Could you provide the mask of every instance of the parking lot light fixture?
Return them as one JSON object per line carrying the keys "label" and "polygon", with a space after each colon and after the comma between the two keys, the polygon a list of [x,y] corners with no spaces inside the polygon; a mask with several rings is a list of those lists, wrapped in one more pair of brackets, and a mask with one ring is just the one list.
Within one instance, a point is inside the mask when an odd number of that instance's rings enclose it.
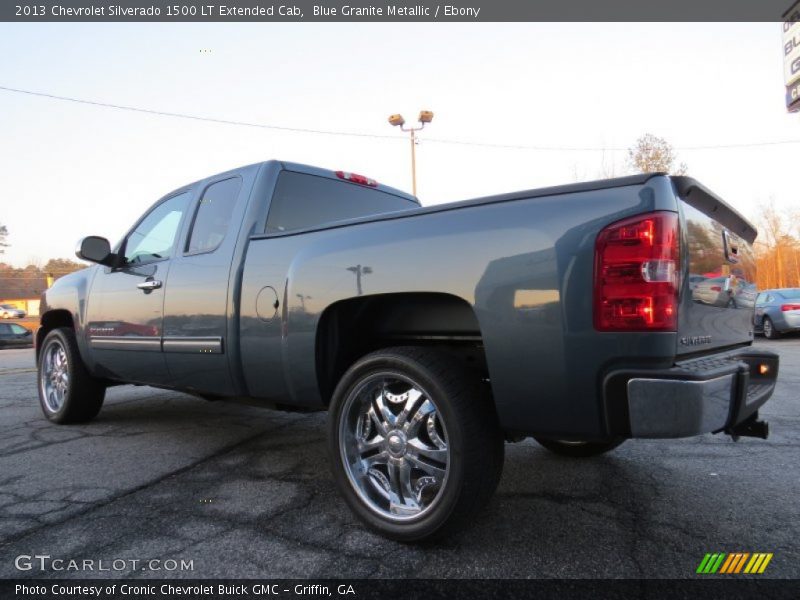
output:
{"label": "parking lot light fixture", "polygon": [[416,168],[415,153],[416,139],[415,135],[416,131],[423,129],[426,123],[431,123],[434,115],[433,111],[421,110],[418,117],[419,127],[405,127],[405,119],[399,114],[393,114],[387,119],[392,126],[398,126],[402,131],[410,133],[411,149],[412,190],[414,196],[417,196],[416,185]]}

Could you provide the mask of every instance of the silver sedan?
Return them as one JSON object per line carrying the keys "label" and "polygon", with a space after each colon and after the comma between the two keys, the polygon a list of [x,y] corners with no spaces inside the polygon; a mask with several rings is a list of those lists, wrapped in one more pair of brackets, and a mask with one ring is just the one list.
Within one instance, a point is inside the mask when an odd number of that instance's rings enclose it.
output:
{"label": "silver sedan", "polygon": [[754,313],[754,327],[756,332],[761,332],[769,339],[775,339],[782,334],[800,330],[800,288],[785,288],[781,289],[765,290],[757,296]]}

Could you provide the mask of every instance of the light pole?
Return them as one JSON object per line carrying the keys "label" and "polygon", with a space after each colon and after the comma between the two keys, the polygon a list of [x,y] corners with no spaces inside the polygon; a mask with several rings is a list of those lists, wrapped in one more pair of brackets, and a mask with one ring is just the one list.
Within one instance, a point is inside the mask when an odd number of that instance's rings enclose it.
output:
{"label": "light pole", "polygon": [[354,273],[356,275],[357,291],[357,295],[359,296],[363,295],[362,282],[362,277],[373,272],[370,266],[363,266],[359,264],[359,265],[348,267],[347,270]]}
{"label": "light pole", "polygon": [[306,313],[305,300],[308,299],[312,299],[312,297],[299,293],[295,295],[300,299],[301,306],[301,310]]}
{"label": "light pole", "polygon": [[413,195],[417,196],[416,187],[415,142],[416,144],[415,132],[424,128],[425,124],[432,121],[434,114],[432,111],[426,111],[424,110],[419,112],[418,121],[421,125],[415,128],[413,127],[406,128],[404,118],[399,114],[391,115],[388,120],[392,126],[399,126],[402,131],[406,132],[410,132],[411,151],[412,187]]}

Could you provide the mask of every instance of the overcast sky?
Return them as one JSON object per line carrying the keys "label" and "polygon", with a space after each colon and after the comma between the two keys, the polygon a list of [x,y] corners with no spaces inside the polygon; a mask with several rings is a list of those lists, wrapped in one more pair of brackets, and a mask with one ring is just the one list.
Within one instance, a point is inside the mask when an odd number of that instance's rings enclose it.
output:
{"label": "overcast sky", "polygon": [[[393,136],[387,139],[284,132],[133,113],[0,91],[0,223],[8,225],[10,246],[1,260],[20,266],[54,257],[71,257],[78,237],[95,233],[116,241],[148,206],[165,193],[185,183],[240,165],[276,158],[357,172],[410,192],[409,141],[387,123],[388,114],[399,112],[412,122],[421,108],[435,111],[434,122],[422,132],[418,153],[418,194],[425,205],[502,192],[597,178],[604,172],[626,173],[625,149],[647,131],[669,140],[690,172],[749,217],[771,198],[781,207],[800,207],[797,179],[800,143],[740,148],[692,149],[697,147],[800,139],[800,116],[785,111],[779,23],[740,24],[16,24],[0,23],[0,85],[121,105],[271,125]],[[528,150],[445,144],[442,139],[477,143],[608,150]]]}

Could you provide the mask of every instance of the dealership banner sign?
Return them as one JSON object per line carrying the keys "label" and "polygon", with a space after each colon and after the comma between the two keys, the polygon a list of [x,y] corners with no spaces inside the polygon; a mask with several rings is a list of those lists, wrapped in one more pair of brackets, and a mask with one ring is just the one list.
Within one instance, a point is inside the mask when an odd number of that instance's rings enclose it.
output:
{"label": "dealership banner sign", "polygon": [[786,104],[788,110],[794,112],[800,110],[800,1],[798,1],[785,13],[782,27],[783,33],[783,54],[784,76],[786,88]]}

